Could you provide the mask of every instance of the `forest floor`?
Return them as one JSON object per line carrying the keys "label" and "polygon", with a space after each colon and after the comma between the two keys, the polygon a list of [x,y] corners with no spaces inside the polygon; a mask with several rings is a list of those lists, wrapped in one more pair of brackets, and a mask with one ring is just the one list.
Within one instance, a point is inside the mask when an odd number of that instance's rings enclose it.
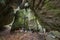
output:
{"label": "forest floor", "polygon": [[55,39],[50,36],[52,35],[49,36],[46,32],[45,34],[43,33],[37,32],[39,33],[35,32],[34,33],[30,32],[24,32],[22,31],[21,33],[21,30],[18,30],[11,34],[9,29],[7,30],[6,30],[2,32],[0,32],[0,40],[57,40],[59,39]]}
{"label": "forest floor", "polygon": [[39,33],[33,32],[35,33],[29,32],[21,32],[18,30],[11,34],[10,31],[11,30],[6,30],[0,33],[0,40],[44,40],[44,38],[45,40],[44,35],[40,35]]}
{"label": "forest floor", "polygon": [[0,40],[44,40],[44,36],[42,35],[40,35],[36,33],[15,33],[17,34],[12,34],[8,35],[0,36]]}

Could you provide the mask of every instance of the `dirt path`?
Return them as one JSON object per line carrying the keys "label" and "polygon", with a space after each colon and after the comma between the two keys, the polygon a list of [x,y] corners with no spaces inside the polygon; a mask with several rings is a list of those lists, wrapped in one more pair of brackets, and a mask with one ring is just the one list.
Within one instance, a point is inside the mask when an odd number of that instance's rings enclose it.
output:
{"label": "dirt path", "polygon": [[34,32],[36,33],[28,32],[18,32],[11,34],[6,32],[10,32],[8,31],[5,32],[7,33],[2,32],[2,35],[0,32],[0,40],[44,40],[44,35],[39,35],[41,34]]}

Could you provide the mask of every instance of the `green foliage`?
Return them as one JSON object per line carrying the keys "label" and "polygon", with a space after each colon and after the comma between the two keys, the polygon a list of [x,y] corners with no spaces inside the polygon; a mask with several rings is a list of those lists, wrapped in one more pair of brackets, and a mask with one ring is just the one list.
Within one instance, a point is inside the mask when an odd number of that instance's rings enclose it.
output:
{"label": "green foliage", "polygon": [[44,7],[49,10],[54,9],[55,10],[56,9],[60,9],[58,8],[57,8],[56,4],[57,6],[57,3],[53,3],[55,2],[50,0],[45,0],[45,4]]}
{"label": "green foliage", "polygon": [[38,19],[36,19],[36,18],[31,10],[32,9],[27,9],[27,11],[24,9],[20,10],[15,14],[18,16],[14,16],[18,18],[15,18],[15,22],[13,24],[12,29],[15,30],[13,29],[24,27],[26,29],[30,29],[28,28],[35,30],[40,30],[41,29],[41,25],[39,23]]}

